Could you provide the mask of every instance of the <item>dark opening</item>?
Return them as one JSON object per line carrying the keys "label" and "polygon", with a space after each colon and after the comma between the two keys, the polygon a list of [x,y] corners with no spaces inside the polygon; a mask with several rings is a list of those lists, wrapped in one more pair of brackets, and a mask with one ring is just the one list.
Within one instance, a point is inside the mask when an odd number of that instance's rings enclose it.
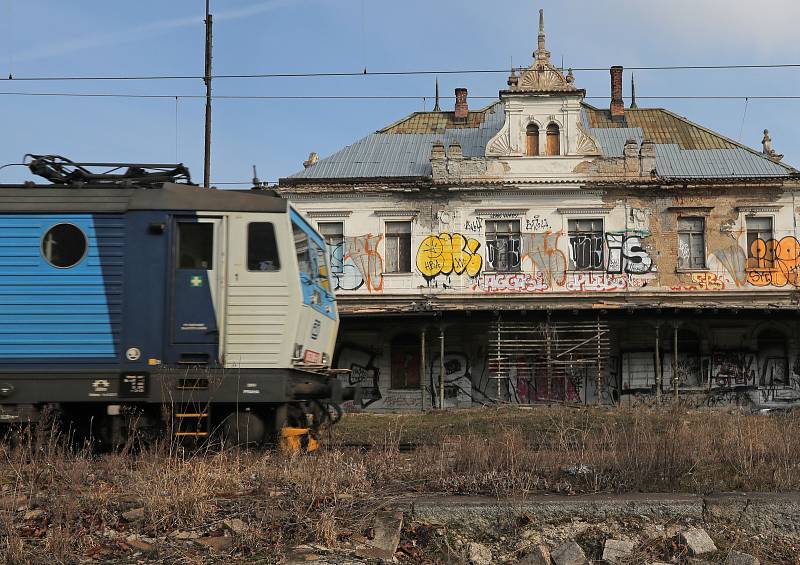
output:
{"label": "dark opening", "polygon": [[88,243],[85,235],[77,226],[70,224],[58,224],[47,231],[42,241],[42,255],[50,265],[60,268],[69,268],[78,264],[86,254]]}
{"label": "dark opening", "polygon": [[178,230],[179,269],[196,269],[209,270],[213,269],[213,235],[214,227],[213,223],[179,222]]}
{"label": "dark opening", "polygon": [[248,252],[247,259],[249,271],[258,271],[272,272],[280,270],[280,265],[273,223],[267,222],[258,222],[248,224]]}

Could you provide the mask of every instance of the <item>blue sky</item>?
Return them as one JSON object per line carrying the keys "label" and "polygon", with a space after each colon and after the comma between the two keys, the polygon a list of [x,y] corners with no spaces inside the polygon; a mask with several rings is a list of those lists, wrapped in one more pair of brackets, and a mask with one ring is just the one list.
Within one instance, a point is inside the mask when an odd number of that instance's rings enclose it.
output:
{"label": "blue sky", "polygon": [[[794,37],[800,10],[797,0],[773,0],[764,10],[748,0],[607,0],[601,1],[507,0],[211,0],[215,21],[214,74],[338,71],[376,71],[496,68],[529,64],[536,41],[538,8],[545,8],[547,43],[555,61],[573,67],[800,63],[800,44]],[[0,76],[129,75],[199,75],[203,69],[203,0],[115,2],[91,0],[0,0]],[[115,99],[0,96],[0,164],[19,161],[25,153],[57,153],[78,161],[183,162],[189,166],[196,181],[202,180],[204,104],[200,99]],[[250,180],[253,163],[262,179],[275,180],[298,170],[311,150],[323,157],[410,112],[433,107],[429,100],[308,101],[304,100],[217,100],[214,105],[212,180],[218,183]],[[799,100],[763,101],[639,100],[639,107],[664,107],[759,150],[763,128],[769,128],[775,148],[794,166],[800,166]],[[637,96],[726,95],[799,95],[800,69],[716,71],[637,71]],[[433,97],[434,76],[362,77],[215,80],[216,95],[396,95]],[[1,92],[62,92],[203,95],[201,80],[176,81],[30,82],[0,81]],[[472,109],[489,103],[478,96],[494,96],[505,84],[506,74],[440,75],[441,95],[451,97],[454,87],[468,87]],[[587,96],[609,96],[609,72],[577,72],[576,85],[587,90]],[[29,178],[25,170],[0,170],[0,183]],[[606,107],[608,99],[590,99],[590,103]],[[626,105],[630,77],[626,69]],[[451,109],[452,97],[441,104]]]}

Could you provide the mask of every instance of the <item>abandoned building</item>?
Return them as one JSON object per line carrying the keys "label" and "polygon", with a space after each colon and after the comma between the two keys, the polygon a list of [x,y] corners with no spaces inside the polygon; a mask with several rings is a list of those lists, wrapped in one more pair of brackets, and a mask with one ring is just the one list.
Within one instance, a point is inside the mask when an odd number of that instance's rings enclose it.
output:
{"label": "abandoned building", "polygon": [[454,111],[416,112],[325,158],[310,158],[303,170],[279,182],[279,191],[314,221],[327,240],[331,271],[342,319],[335,365],[352,371],[340,378],[353,395],[352,409],[398,410],[511,402],[528,403],[627,403],[644,396],[676,395],[708,404],[737,403],[761,408],[787,406],[800,401],[800,325],[797,314],[800,283],[800,244],[796,219],[800,195],[797,170],[782,163],[765,129],[762,150],[756,151],[662,108],[625,107],[622,94],[623,68],[611,67],[611,107],[590,106],[571,71],[555,67],[546,48],[543,17],[540,11],[538,43],[531,66],[512,71],[496,102],[471,110],[466,89],[457,89]]}

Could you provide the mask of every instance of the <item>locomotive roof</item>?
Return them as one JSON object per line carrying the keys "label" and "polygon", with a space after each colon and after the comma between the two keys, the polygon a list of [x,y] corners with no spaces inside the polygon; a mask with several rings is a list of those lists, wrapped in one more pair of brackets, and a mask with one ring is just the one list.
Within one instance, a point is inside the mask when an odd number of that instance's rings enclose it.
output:
{"label": "locomotive roof", "polygon": [[165,183],[156,188],[93,186],[72,187],[63,185],[0,185],[0,212],[101,212],[110,213],[134,210],[184,211],[252,212],[286,213],[287,201],[266,190],[228,190],[206,189],[191,185]]}

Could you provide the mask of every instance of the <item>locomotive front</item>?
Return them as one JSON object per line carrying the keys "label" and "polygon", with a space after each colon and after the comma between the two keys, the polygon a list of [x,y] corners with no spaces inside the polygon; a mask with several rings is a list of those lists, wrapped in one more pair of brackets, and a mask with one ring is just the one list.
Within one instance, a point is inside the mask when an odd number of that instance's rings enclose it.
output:
{"label": "locomotive front", "polygon": [[[189,184],[188,171],[177,165],[78,164],[55,156],[32,156],[30,168],[53,183],[0,186],[0,369],[0,422],[38,421],[47,407],[84,432],[111,444],[122,442],[128,429],[183,438],[206,438],[216,431],[235,443],[260,444],[283,440],[294,446],[313,447],[316,431],[337,419],[340,386],[329,370],[339,322],[322,237],[287,202],[268,190],[226,191],[203,189]],[[103,165],[107,171],[95,174],[90,168]]]}

